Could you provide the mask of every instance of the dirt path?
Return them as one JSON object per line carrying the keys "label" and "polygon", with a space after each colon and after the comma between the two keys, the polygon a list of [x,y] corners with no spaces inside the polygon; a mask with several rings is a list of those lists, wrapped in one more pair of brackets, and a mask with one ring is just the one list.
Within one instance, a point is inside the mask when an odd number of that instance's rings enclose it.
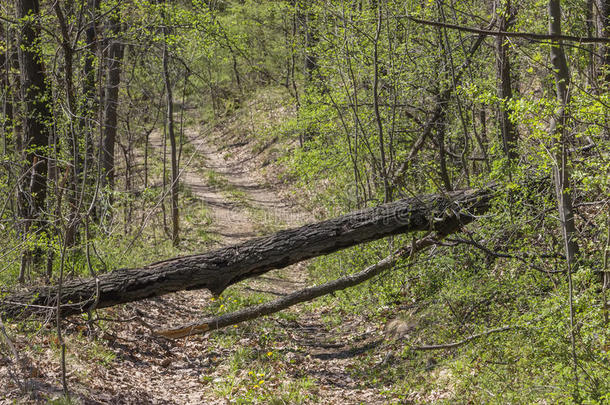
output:
{"label": "dirt path", "polygon": [[[210,207],[213,219],[210,231],[218,236],[219,245],[233,244],[269,231],[299,225],[311,219],[309,215],[281,198],[277,192],[265,184],[265,179],[256,171],[256,164],[248,155],[248,146],[238,143],[223,148],[216,145],[221,134],[215,134],[216,139],[190,128],[184,132],[191,146],[181,172],[181,182]],[[296,319],[280,322],[285,339],[276,346],[284,355],[281,366],[289,380],[310,379],[316,383],[314,400],[304,402],[337,403],[382,403],[378,390],[359,383],[349,374],[349,369],[357,356],[379,343],[377,331],[359,319],[346,319],[340,328],[328,329],[322,320],[324,313],[302,313],[298,307],[291,309]],[[151,400],[180,404],[203,403],[232,403],[231,394],[222,399],[212,389],[212,385],[225,383],[232,371],[219,358],[232,356],[237,348],[225,349],[211,347],[206,336],[196,336],[178,343],[164,355],[158,354],[159,361],[166,372],[155,372],[154,365],[150,372],[152,378],[144,390]],[[156,299],[154,305],[160,304],[152,314],[148,308],[146,317],[151,322],[175,325],[189,322],[196,318],[192,313],[192,307],[205,308],[211,297],[205,292],[190,292],[186,291]],[[300,263],[248,281],[242,291],[266,292],[274,296],[283,295],[307,286],[306,263]],[[257,347],[256,338],[246,336],[239,342],[245,347]],[[241,384],[248,378],[245,371],[237,374]],[[153,139],[153,148],[161,150],[160,139]],[[206,373],[210,373],[203,379],[213,384],[202,384],[202,372]],[[134,346],[133,350],[142,351],[140,347]]]}
{"label": "dirt path", "polygon": [[204,201],[212,210],[214,216],[212,231],[220,235],[222,244],[230,245],[258,235],[261,227],[283,228],[300,225],[310,218],[307,214],[280,198],[277,193],[264,184],[264,180],[246,160],[234,157],[229,149],[222,150],[207,136],[189,127],[184,133],[195,150],[193,159],[182,169],[181,180],[193,193],[198,198]]}
{"label": "dirt path", "polygon": [[[150,330],[189,323],[210,312],[213,297],[206,291],[183,291],[102,311],[100,316],[108,320],[119,320],[103,324],[101,339],[83,343],[82,322],[71,324],[66,332],[68,352],[72,357],[69,363],[69,384],[76,397],[86,404],[200,404],[267,403],[269,397],[277,397],[280,403],[326,403],[331,404],[386,403],[378,389],[354,378],[349,371],[357,357],[379,343],[379,331],[355,316],[332,328],[323,321],[324,311],[312,314],[299,307],[290,308],[288,318],[277,319],[271,329],[246,323],[228,331],[219,331],[210,336],[200,335],[177,341],[167,341],[154,336]],[[309,219],[308,215],[280,197],[255,169],[257,165],[249,158],[247,145],[235,145],[223,148],[216,146],[218,141],[191,128],[185,131],[190,145],[184,152],[181,180],[185,188],[208,207],[212,217],[210,228],[217,245],[231,244],[271,231],[301,224]],[[301,263],[284,269],[273,271],[235,286],[238,296],[265,293],[271,298],[305,287],[307,283],[307,265]],[[42,359],[35,364],[30,380],[36,394],[27,401],[41,402],[62,394],[56,383],[61,378],[55,352],[47,348]],[[161,138],[153,133],[151,153],[162,152]],[[25,351],[29,342],[21,342]],[[232,296],[228,289],[223,295]]]}

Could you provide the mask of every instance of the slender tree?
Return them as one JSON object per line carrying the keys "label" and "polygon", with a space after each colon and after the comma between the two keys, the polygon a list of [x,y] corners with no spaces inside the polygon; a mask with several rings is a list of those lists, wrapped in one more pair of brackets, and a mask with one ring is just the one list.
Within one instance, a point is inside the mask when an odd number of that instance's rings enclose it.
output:
{"label": "slender tree", "polygon": [[[99,12],[100,0],[88,0],[88,5],[86,14],[89,18],[89,22],[85,29],[85,35],[86,45],[83,51],[83,67],[82,96],[79,111],[80,118],[79,123],[79,130],[84,134],[85,140],[85,145],[84,158],[82,168],[82,182],[85,193],[83,197],[87,196],[87,191],[94,195],[94,190],[89,191],[94,187],[93,181],[92,170],[94,166],[94,128],[96,128],[96,122],[95,118],[99,107],[99,101],[97,97],[98,92],[96,86],[96,73],[94,66],[96,60],[97,48],[97,41],[96,19]],[[91,209],[95,209],[95,204],[90,204]],[[91,202],[87,197],[86,201]]]}
{"label": "slender tree", "polygon": [[[496,59],[498,86],[498,96],[500,100],[500,107],[498,113],[500,131],[504,153],[511,160],[517,159],[518,155],[516,149],[518,136],[517,129],[510,118],[507,109],[507,104],[513,98],[512,84],[511,63],[509,55],[509,43],[505,36],[500,35],[496,37]],[[512,25],[516,14],[516,10],[511,4],[510,0],[503,1],[499,0],[496,6],[496,10],[498,14],[498,29],[503,32],[508,31]]]}
{"label": "slender tree", "polygon": [[[171,184],[170,188],[171,198],[172,228],[171,236],[173,245],[177,246],[179,242],[179,219],[178,196],[179,178],[176,141],[174,119],[174,109],[173,90],[171,82],[169,67],[168,40],[168,32],[167,21],[164,21],[163,32],[163,53],[162,57],[163,75],[165,87],[167,107],[166,114],[167,132],[170,142],[171,166]],[[166,14],[163,10],[163,19],[166,20]]]}
{"label": "slender tree", "polygon": [[110,15],[107,31],[110,36],[108,47],[107,67],[108,71],[105,92],[104,119],[103,128],[102,161],[104,180],[104,184],[107,185],[110,191],[114,190],[115,166],[115,161],[114,157],[117,132],[118,116],[119,90],[121,79],[121,68],[124,51],[124,47],[119,37],[121,31],[120,8],[117,7]]}
{"label": "slender tree", "polygon": [[[550,55],[555,80],[557,101],[559,106],[555,116],[552,120],[550,128],[555,144],[555,163],[553,169],[553,174],[561,229],[564,241],[564,246],[567,265],[567,275],[569,287],[570,329],[573,363],[574,384],[578,385],[578,364],[576,352],[573,298],[572,273],[576,263],[576,257],[578,246],[574,239],[576,232],[572,199],[572,191],[570,185],[571,176],[568,153],[568,137],[567,132],[568,116],[568,107],[570,100],[570,74],[563,46],[561,40],[552,40]],[[560,0],[549,0],[548,6],[549,20],[549,34],[555,36],[561,35],[561,9]],[[574,390],[574,400],[579,403],[578,386]]]}
{"label": "slender tree", "polygon": [[4,41],[6,49],[0,50],[0,93],[2,97],[2,118],[0,123],[0,127],[2,132],[2,144],[0,153],[5,156],[8,152],[8,148],[9,140],[12,129],[13,113],[12,92],[10,80],[11,68],[11,32],[7,23],[5,27],[3,24],[0,36]]}
{"label": "slender tree", "polygon": [[[610,39],[610,0],[594,0],[596,14],[597,36],[603,38]],[[606,85],[610,83],[610,42],[601,45],[598,58],[599,58],[599,72],[602,77]]]}
{"label": "slender tree", "polygon": [[[56,15],[60,30],[61,37],[60,42],[63,55],[63,82],[65,93],[65,103],[64,108],[66,120],[66,133],[71,153],[69,189],[69,194],[68,198],[69,206],[69,213],[65,239],[69,247],[76,243],[78,225],[79,195],[79,181],[81,170],[80,144],[75,117],[77,112],[76,103],[76,93],[74,81],[74,41],[70,35],[70,29],[67,17],[61,5],[60,1],[55,1],[53,5],[53,9]],[[65,8],[71,12],[72,7]]]}
{"label": "slender tree", "polygon": [[[50,135],[48,124],[52,118],[49,103],[49,98],[41,52],[39,44],[40,38],[39,5],[38,0],[18,0],[17,5],[17,15],[21,24],[20,41],[18,50],[21,76],[21,98],[23,102],[23,141],[22,150],[24,154],[26,165],[26,171],[20,183],[18,201],[20,216],[24,222],[23,231],[26,236],[35,227],[41,229],[44,225],[43,213],[45,206],[47,191],[47,150]],[[22,259],[22,264],[19,279],[23,282],[30,252],[25,252]],[[40,256],[38,251],[35,256]]]}

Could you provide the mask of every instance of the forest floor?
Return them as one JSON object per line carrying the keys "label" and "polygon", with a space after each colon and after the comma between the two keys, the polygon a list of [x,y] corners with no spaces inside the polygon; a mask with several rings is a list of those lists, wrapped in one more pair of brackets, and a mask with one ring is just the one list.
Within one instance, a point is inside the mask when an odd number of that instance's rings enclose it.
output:
{"label": "forest floor", "polygon": [[[68,320],[66,333],[68,380],[72,396],[77,403],[124,404],[327,403],[331,404],[384,403],[396,401],[388,387],[371,384],[355,375],[354,370],[363,368],[361,356],[384,341],[382,328],[355,314],[346,314],[343,319],[326,319],[327,310],[322,306],[305,305],[292,308],[279,315],[258,320],[208,334],[170,341],[154,336],[152,330],[194,322],[205,315],[216,314],[287,294],[309,284],[307,263],[300,263],[233,286],[215,300],[207,291],[186,291],[99,311],[99,320],[93,328],[81,318]],[[184,150],[181,179],[184,190],[207,207],[211,217],[208,231],[214,247],[234,244],[252,237],[312,220],[312,215],[289,200],[274,176],[263,177],[260,168],[267,164],[260,153],[253,153],[253,145],[238,134],[226,133],[226,128],[219,125],[206,131],[203,125],[192,125],[185,128],[188,145]],[[12,337],[21,357],[22,384],[28,384],[26,396],[9,376],[11,366],[7,358],[0,365],[0,385],[7,387],[3,394],[6,402],[42,402],[61,396],[60,381],[59,350],[49,321],[48,331],[33,338]],[[156,132],[151,137],[152,153],[160,154],[162,147],[160,134]],[[379,365],[386,361],[380,353],[376,358],[366,360]]]}

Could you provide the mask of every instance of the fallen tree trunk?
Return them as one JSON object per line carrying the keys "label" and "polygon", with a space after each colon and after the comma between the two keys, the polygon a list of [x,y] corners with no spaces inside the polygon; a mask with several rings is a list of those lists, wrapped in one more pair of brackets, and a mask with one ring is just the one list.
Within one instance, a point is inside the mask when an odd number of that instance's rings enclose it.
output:
{"label": "fallen tree trunk", "polygon": [[169,329],[156,331],[156,335],[171,339],[183,338],[191,335],[204,333],[275,313],[300,303],[313,300],[319,297],[360,284],[370,279],[395,265],[402,257],[409,256],[427,247],[435,244],[436,239],[427,236],[408,247],[399,249],[391,255],[357,273],[348,275],[326,283],[296,291],[281,298],[215,317],[208,318],[198,322]]}
{"label": "fallen tree trunk", "polygon": [[[140,268],[122,269],[93,278],[66,282],[62,288],[61,302],[62,314],[67,315],[85,312],[93,307],[102,308],[158,296],[177,291],[205,288],[217,295],[229,286],[245,279],[304,260],[333,252],[359,244],[402,233],[428,230],[446,234],[458,227],[473,220],[476,214],[484,213],[489,207],[494,188],[487,189],[458,191],[440,195],[427,195],[410,198],[355,212],[329,220],[281,231],[269,236],[251,239],[243,243],[200,254],[169,259]],[[9,317],[51,311],[57,304],[57,288],[44,286],[28,289],[5,297],[0,303],[0,313]]]}

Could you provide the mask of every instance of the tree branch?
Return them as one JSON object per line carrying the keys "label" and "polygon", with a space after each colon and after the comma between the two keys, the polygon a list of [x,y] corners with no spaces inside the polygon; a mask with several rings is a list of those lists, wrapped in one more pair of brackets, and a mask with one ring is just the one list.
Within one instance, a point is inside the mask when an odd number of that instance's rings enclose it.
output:
{"label": "tree branch", "polygon": [[519,329],[526,329],[526,327],[518,325],[516,326],[506,326],[489,330],[478,334],[472,335],[462,340],[456,342],[445,344],[434,345],[414,346],[411,347],[411,350],[422,351],[430,351],[435,350],[450,349],[458,347],[463,345],[473,340],[495,333],[502,332],[510,330]]}
{"label": "tree branch", "polygon": [[584,37],[569,35],[557,35],[532,33],[501,31],[496,31],[469,27],[453,24],[421,19],[410,15],[406,15],[397,18],[405,18],[416,23],[432,26],[446,28],[483,35],[522,38],[540,41],[569,41],[583,43],[610,43],[610,38],[596,37]]}

